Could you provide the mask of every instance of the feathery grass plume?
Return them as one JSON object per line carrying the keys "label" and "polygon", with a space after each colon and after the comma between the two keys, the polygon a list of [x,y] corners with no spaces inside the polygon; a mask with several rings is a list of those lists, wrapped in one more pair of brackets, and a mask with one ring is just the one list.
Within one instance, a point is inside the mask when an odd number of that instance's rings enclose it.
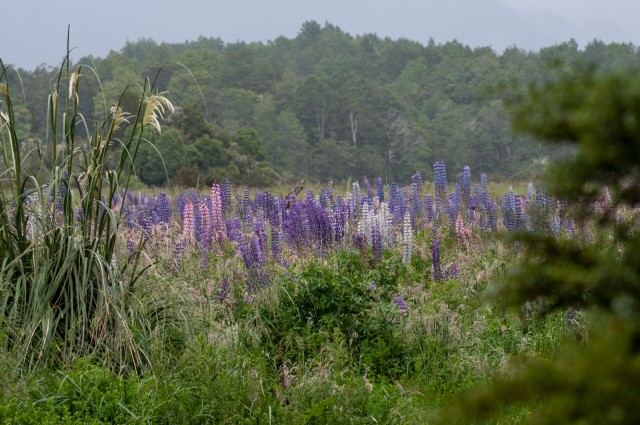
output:
{"label": "feathery grass plume", "polygon": [[70,74],[68,86],[68,99],[73,101],[77,104],[79,99],[78,94],[78,86],[80,78],[80,71],[81,67],[78,67],[75,71]]}
{"label": "feathery grass plume", "polygon": [[125,112],[122,107],[119,103],[115,103],[108,109],[109,118],[111,119],[113,131],[116,132],[120,129],[122,125],[128,125],[132,116],[131,114]]}
{"label": "feathery grass plume", "polygon": [[142,120],[144,125],[151,125],[159,134],[161,131],[161,126],[160,121],[163,119],[166,112],[174,113],[175,109],[172,103],[166,97],[161,94],[155,94],[145,98],[145,108]]}

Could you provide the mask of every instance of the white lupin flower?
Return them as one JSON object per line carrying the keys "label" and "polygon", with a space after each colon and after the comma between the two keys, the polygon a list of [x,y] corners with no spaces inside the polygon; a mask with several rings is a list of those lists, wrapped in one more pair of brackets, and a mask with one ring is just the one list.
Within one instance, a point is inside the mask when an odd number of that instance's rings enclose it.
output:
{"label": "white lupin flower", "polygon": [[411,219],[408,209],[404,216],[402,232],[403,244],[404,245],[402,262],[406,264],[410,262],[412,253],[412,232]]}

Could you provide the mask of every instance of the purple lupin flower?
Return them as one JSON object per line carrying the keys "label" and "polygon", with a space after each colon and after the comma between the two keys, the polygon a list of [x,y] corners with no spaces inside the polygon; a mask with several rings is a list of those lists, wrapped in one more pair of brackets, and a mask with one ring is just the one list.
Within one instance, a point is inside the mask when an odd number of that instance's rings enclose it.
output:
{"label": "purple lupin flower", "polygon": [[390,200],[389,201],[389,208],[392,214],[393,214],[396,208],[397,208],[398,198],[398,190],[397,186],[395,182],[391,182],[390,184],[389,195]]}
{"label": "purple lupin flower", "polygon": [[336,241],[339,241],[343,239],[345,235],[345,228],[348,218],[348,206],[344,203],[342,198],[338,197],[336,201],[336,205],[334,209],[333,215],[331,217],[332,221],[331,223],[332,229],[332,233]]}
{"label": "purple lupin flower", "polygon": [[218,302],[221,303],[225,301],[229,292],[229,281],[227,277],[223,277],[219,290],[218,298]]}
{"label": "purple lupin flower", "polygon": [[319,200],[320,204],[323,208],[330,208],[332,207],[332,203],[330,199],[330,191],[328,187],[325,187],[320,190],[320,196]]}
{"label": "purple lupin flower", "polygon": [[266,252],[268,245],[268,240],[263,220],[259,217],[255,217],[253,221],[253,226],[254,232],[258,239],[260,246],[262,252]]}
{"label": "purple lupin flower", "polygon": [[230,219],[226,221],[226,225],[227,237],[229,240],[238,242],[238,238],[242,235],[242,223],[238,217],[234,215]]}
{"label": "purple lupin flower", "polygon": [[366,256],[368,246],[367,245],[367,239],[365,235],[358,233],[357,233],[352,236],[354,246],[358,249],[361,255],[361,257],[363,260]]}
{"label": "purple lupin flower", "polygon": [[161,191],[160,191],[158,195],[156,204],[158,224],[168,224],[170,221],[170,208],[166,193]]}
{"label": "purple lupin flower", "polygon": [[566,218],[564,222],[566,228],[571,238],[575,238],[576,234],[573,222],[570,218]]}
{"label": "purple lupin flower", "polygon": [[281,262],[282,258],[282,233],[278,227],[273,226],[271,229],[271,254],[273,259],[278,262]]}
{"label": "purple lupin flower", "polygon": [[375,181],[377,189],[377,195],[379,199],[380,202],[383,202],[385,198],[384,191],[384,186],[382,182],[382,178],[379,177],[375,179]]}
{"label": "purple lupin flower", "polygon": [[403,296],[399,295],[391,300],[393,301],[391,302],[395,303],[399,311],[403,313],[407,313],[409,309],[407,304]]}
{"label": "purple lupin flower", "polygon": [[167,261],[168,268],[172,268],[177,269],[179,268],[186,249],[187,241],[181,237],[176,244],[174,251],[173,259]]}
{"label": "purple lupin flower", "polygon": [[498,204],[494,202],[490,202],[488,221],[488,229],[494,232],[497,232],[498,228],[498,215],[499,209]]}
{"label": "purple lupin flower", "polygon": [[479,197],[478,193],[474,193],[469,199],[468,210],[468,219],[470,223],[474,223],[476,220],[476,213],[478,206],[478,202]]}
{"label": "purple lupin flower", "polygon": [[187,198],[186,194],[182,193],[180,193],[176,201],[177,209],[181,220],[184,221],[184,209],[187,202]]}
{"label": "purple lupin flower", "polygon": [[143,210],[138,212],[137,220],[145,240],[151,236],[153,225],[151,218]]}
{"label": "purple lupin flower", "polygon": [[460,184],[459,182],[460,188],[461,200],[464,205],[468,205],[469,199],[471,195],[471,172],[469,166],[464,166],[463,171],[460,177]]}
{"label": "purple lupin flower", "polygon": [[391,184],[395,186],[390,193],[390,209],[392,213],[393,219],[393,223],[398,225],[402,223],[403,221],[406,210],[405,198],[401,190],[399,189],[393,183]]}
{"label": "purple lupin flower", "polygon": [[366,202],[370,205],[372,204],[373,200],[373,195],[371,186],[368,179],[365,174],[363,181],[364,180],[365,187],[366,193]]}
{"label": "purple lupin flower", "polygon": [[434,187],[436,215],[436,220],[440,217],[446,204],[447,187],[446,168],[445,164],[437,160],[433,167],[434,177]]}
{"label": "purple lupin flower", "polygon": [[456,264],[455,263],[448,269],[447,274],[448,278],[453,279],[457,279],[458,277],[458,269]]}
{"label": "purple lupin flower", "polygon": [[424,198],[424,203],[423,201],[424,206],[423,210],[425,211],[428,222],[432,222],[434,218],[434,214],[433,199],[428,193]]}
{"label": "purple lupin flower", "polygon": [[511,232],[516,232],[521,230],[521,210],[520,203],[518,199],[511,188],[508,193],[509,194],[504,195],[502,200],[503,218],[503,222],[506,229]]}
{"label": "purple lupin flower", "polygon": [[230,212],[232,210],[231,199],[232,193],[232,189],[230,181],[227,178],[221,188],[221,204],[223,215]]}
{"label": "purple lupin flower", "polygon": [[382,259],[382,253],[383,249],[382,244],[382,239],[380,231],[378,224],[374,224],[371,231],[371,238],[373,258],[373,264],[379,264]]}
{"label": "purple lupin flower", "polygon": [[482,173],[480,176],[480,207],[486,210],[489,210],[489,181],[486,174]]}
{"label": "purple lupin flower", "polygon": [[308,227],[307,223],[307,219],[302,206],[302,202],[294,200],[290,203],[290,207],[284,219],[283,226],[285,233],[285,241],[299,249],[301,249],[307,238]]}

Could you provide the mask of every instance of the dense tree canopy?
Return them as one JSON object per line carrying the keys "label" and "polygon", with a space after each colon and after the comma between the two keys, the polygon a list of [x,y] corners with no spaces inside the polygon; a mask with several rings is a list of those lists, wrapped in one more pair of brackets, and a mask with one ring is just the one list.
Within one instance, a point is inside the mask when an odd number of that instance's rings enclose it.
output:
{"label": "dense tree canopy", "polygon": [[[157,185],[175,177],[184,166],[203,179],[218,178],[224,171],[241,180],[258,165],[276,180],[291,180],[307,177],[322,181],[366,175],[405,181],[416,169],[429,176],[431,164],[440,159],[458,170],[467,164],[479,172],[505,176],[528,176],[541,171],[543,165],[559,151],[557,147],[533,143],[529,136],[512,134],[502,103],[503,97],[522,92],[527,83],[545,80],[550,66],[571,68],[588,63],[596,64],[598,70],[637,68],[640,63],[638,48],[628,44],[608,44],[595,40],[581,50],[573,40],[529,53],[513,46],[500,54],[487,47],[473,49],[454,41],[443,44],[422,44],[404,39],[394,40],[370,34],[353,37],[334,25],[306,21],[295,39],[280,37],[267,43],[225,43],[218,39],[205,38],[180,44],[159,44],[147,38],[127,43],[119,52],[113,51],[104,58],[82,57],[77,63],[92,66],[100,78],[91,89],[95,99],[81,99],[80,108],[87,117],[101,113],[118,99],[130,113],[138,106],[116,90],[147,76],[157,91],[165,91],[181,113],[168,121],[178,130],[159,137],[157,150],[163,153],[162,143],[170,143],[171,154],[164,178],[157,175],[159,168],[146,147],[138,159],[138,173],[144,183]],[[19,70],[27,101],[23,128],[44,139],[43,129],[30,127],[30,121],[45,122],[47,111],[42,108],[55,71],[40,67],[32,72]]]}

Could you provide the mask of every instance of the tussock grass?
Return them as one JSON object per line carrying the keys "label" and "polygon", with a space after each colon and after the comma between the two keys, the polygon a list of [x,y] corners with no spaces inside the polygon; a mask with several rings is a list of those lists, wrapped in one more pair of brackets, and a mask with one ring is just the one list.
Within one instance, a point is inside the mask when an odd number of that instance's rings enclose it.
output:
{"label": "tussock grass", "polygon": [[[13,90],[6,77],[12,70],[0,62],[0,127],[3,167],[0,196],[0,309],[5,349],[15,354],[21,367],[31,371],[40,364],[65,364],[81,356],[98,354],[109,366],[119,371],[139,369],[149,363],[149,356],[139,344],[136,330],[142,323],[135,297],[136,284],[145,268],[141,262],[142,245],[128,256],[122,253],[119,212],[113,208],[114,195],[128,186],[139,144],[150,130],[159,131],[163,114],[174,109],[168,99],[154,92],[152,83],[147,81],[139,90],[140,101],[137,114],[130,116],[123,113],[118,101],[103,114],[104,119],[83,117],[78,108],[84,94],[80,91],[85,67],[72,69],[68,55],[59,70],[57,80],[53,82],[48,104],[48,140],[32,142],[40,153],[49,147],[53,166],[48,181],[41,178],[46,173],[23,170],[23,142],[27,135],[21,134],[13,103]],[[107,155],[114,150],[115,143],[120,156],[117,169],[106,166]],[[80,140],[78,127],[83,127],[87,138]],[[125,139],[116,139],[116,133],[124,130]],[[40,169],[45,168],[41,157]]]}

